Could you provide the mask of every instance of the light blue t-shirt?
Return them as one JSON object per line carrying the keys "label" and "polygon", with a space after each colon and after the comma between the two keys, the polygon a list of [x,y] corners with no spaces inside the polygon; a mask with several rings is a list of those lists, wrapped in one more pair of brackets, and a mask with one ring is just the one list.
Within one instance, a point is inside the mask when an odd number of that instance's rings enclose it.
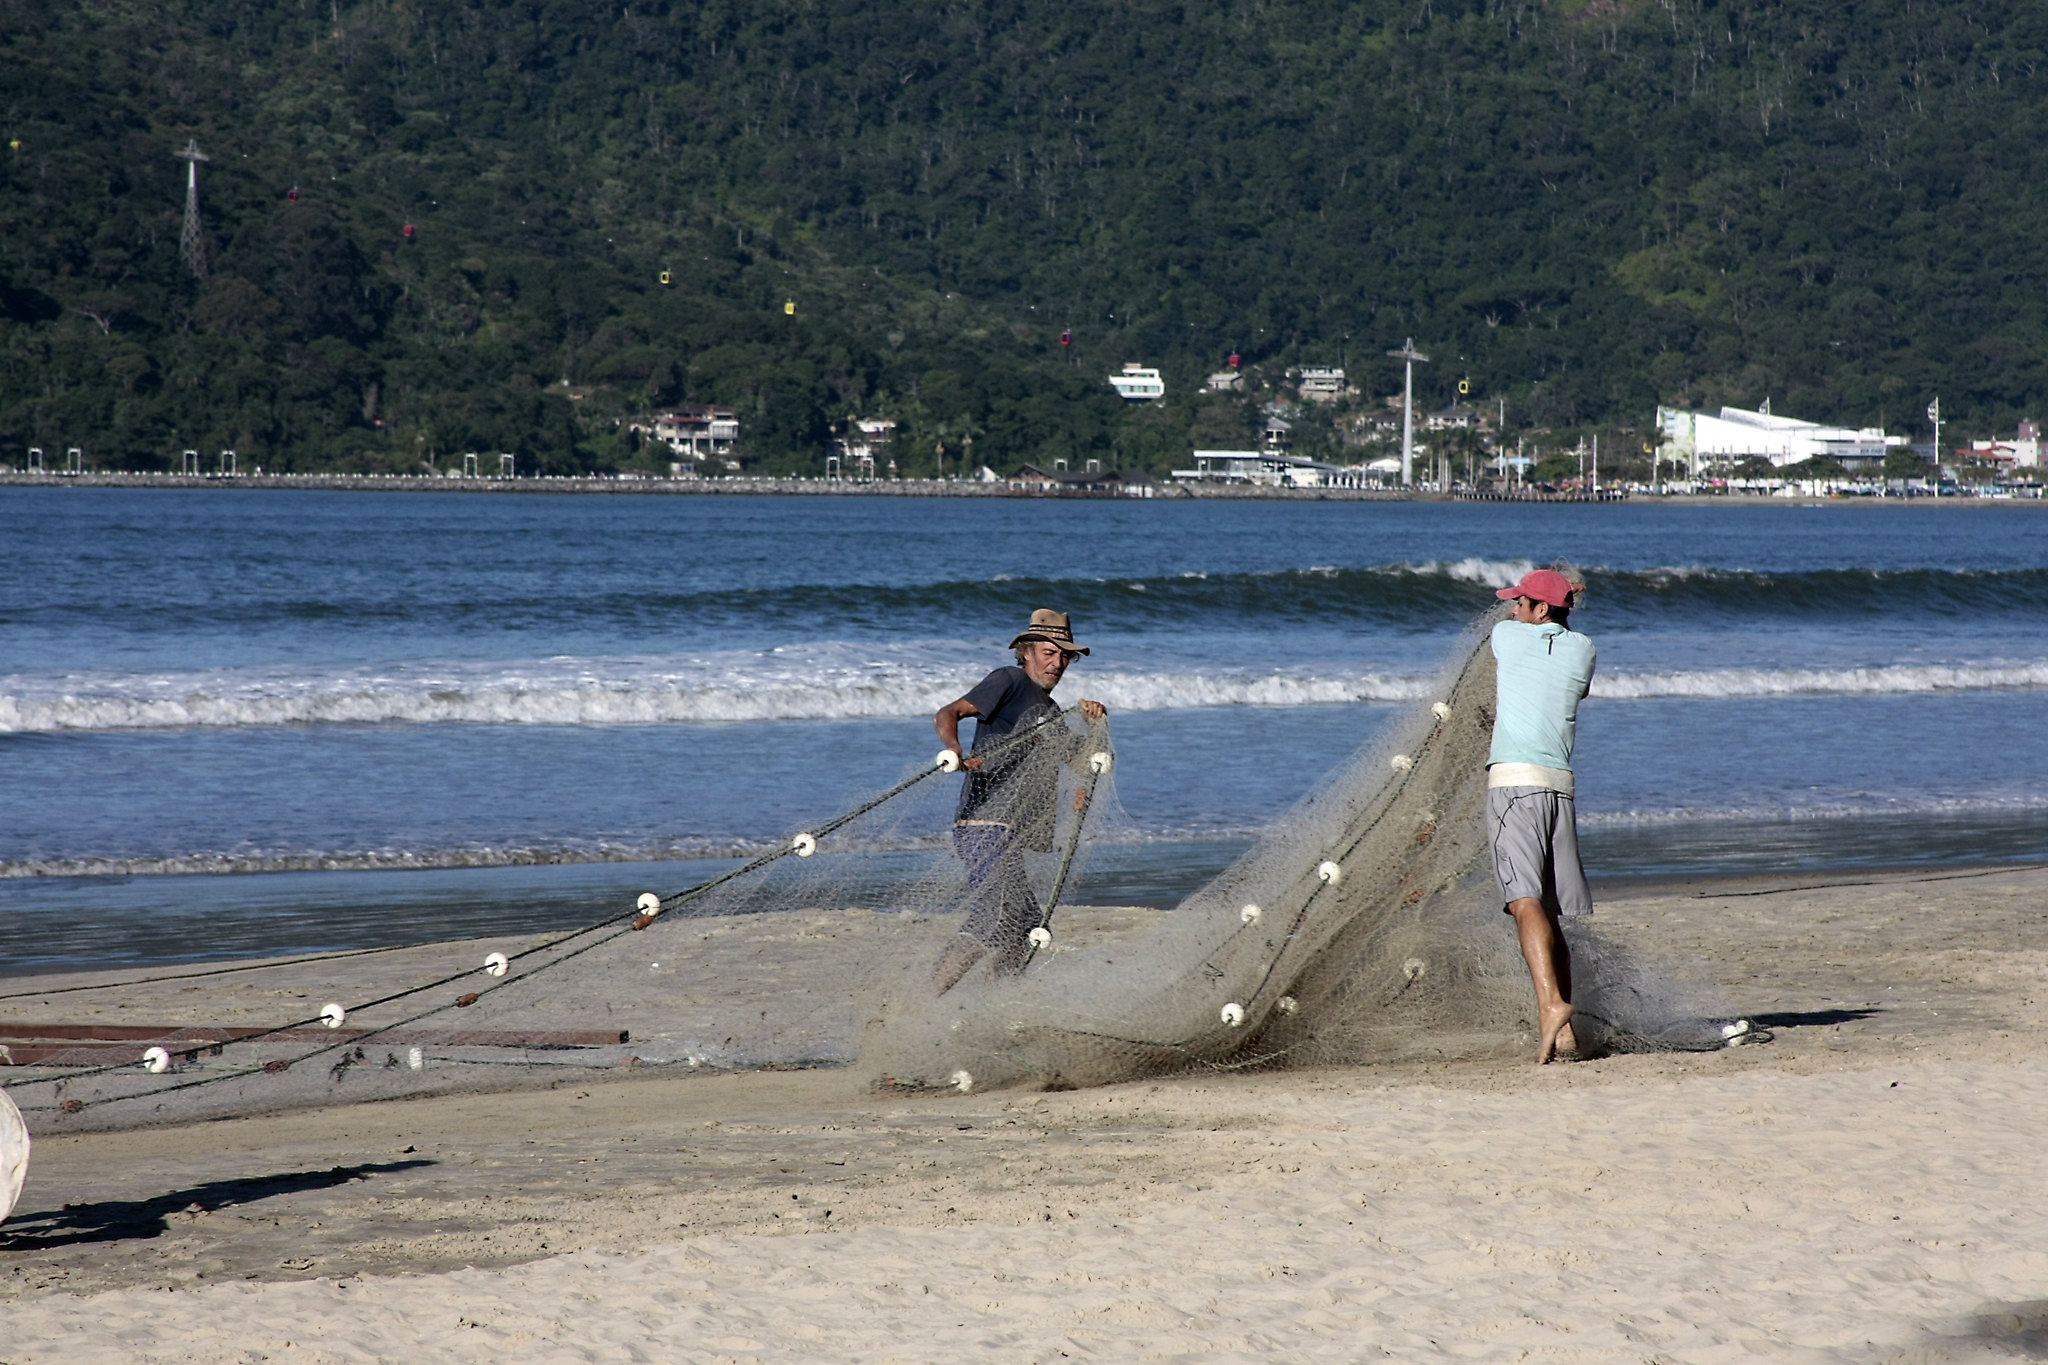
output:
{"label": "light blue t-shirt", "polygon": [[1490,638],[1497,663],[1497,709],[1488,764],[1527,763],[1570,771],[1578,703],[1586,696],[1595,668],[1595,648],[1589,637],[1553,623],[1527,624],[1511,620],[1497,623]]}

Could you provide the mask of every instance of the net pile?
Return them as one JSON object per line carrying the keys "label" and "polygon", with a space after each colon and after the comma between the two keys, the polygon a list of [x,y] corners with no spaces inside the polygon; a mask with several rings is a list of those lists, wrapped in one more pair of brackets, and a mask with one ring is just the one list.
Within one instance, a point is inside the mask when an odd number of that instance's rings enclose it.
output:
{"label": "net pile", "polygon": [[[1490,868],[1484,816],[1495,677],[1486,619],[1463,637],[1433,692],[1302,800],[1241,859],[1145,932],[1087,952],[1054,953],[1035,971],[977,995],[903,1006],[868,1052],[882,1078],[917,1085],[1091,1085],[1197,1068],[1336,1064],[1521,1052],[1533,1043],[1533,992]],[[1753,1035],[1711,984],[1647,963],[1578,922],[1565,922],[1574,960],[1575,1029],[1584,1052],[1714,1049]]]}
{"label": "net pile", "polygon": [[[413,948],[0,985],[0,1080],[37,1133],[134,1126],[308,1105],[588,1080],[594,1072],[859,1064],[880,1083],[907,1087],[1096,1084],[1187,1069],[1479,1055],[1527,1045],[1531,991],[1488,870],[1482,814],[1494,677],[1481,623],[1462,640],[1436,690],[1310,794],[1229,869],[1170,912],[1075,907],[1092,853],[1134,834],[1114,794],[1114,747],[1071,712],[1015,739],[999,758],[1017,821],[1033,826],[1021,856],[1036,934],[1019,974],[980,965],[944,996],[932,996],[932,964],[958,928],[970,888],[952,836],[961,778],[922,764],[886,789],[845,798],[836,815],[697,887],[642,897],[571,933],[438,943],[429,923]],[[1578,1035],[1586,1049],[1720,1046],[1732,1021],[1710,987],[1674,979],[1573,925]]]}

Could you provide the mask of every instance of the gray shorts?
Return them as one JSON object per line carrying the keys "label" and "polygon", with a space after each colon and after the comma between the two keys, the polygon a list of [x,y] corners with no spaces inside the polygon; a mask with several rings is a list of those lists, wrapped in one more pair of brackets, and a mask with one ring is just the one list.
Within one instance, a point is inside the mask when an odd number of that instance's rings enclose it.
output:
{"label": "gray shorts", "polygon": [[1574,799],[1548,787],[1490,787],[1487,800],[1489,841],[1503,904],[1526,897],[1540,900],[1546,908],[1565,916],[1589,915],[1594,907],[1578,851]]}

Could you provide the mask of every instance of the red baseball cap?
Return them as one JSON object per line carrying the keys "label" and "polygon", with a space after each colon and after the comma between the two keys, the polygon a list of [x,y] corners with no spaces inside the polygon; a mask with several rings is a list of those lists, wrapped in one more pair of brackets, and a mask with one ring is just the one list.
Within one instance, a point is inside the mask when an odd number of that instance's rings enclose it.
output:
{"label": "red baseball cap", "polygon": [[1529,572],[1516,586],[1496,591],[1498,599],[1510,601],[1525,597],[1560,608],[1569,607],[1573,591],[1572,583],[1563,573],[1549,569],[1540,569]]}

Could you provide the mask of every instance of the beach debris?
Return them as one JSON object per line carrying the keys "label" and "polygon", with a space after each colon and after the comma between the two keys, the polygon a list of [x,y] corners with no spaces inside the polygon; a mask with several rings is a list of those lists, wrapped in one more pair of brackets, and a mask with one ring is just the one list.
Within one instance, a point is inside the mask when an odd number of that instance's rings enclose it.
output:
{"label": "beach debris", "polygon": [[1050,930],[1043,926],[1033,927],[1028,936],[1029,941],[1034,947],[1043,948],[1051,943],[1052,937]]}
{"label": "beach debris", "polygon": [[171,1058],[167,1050],[160,1046],[153,1046],[145,1051],[141,1060],[146,1069],[152,1074],[162,1074],[170,1068]]}
{"label": "beach debris", "polygon": [[959,771],[961,766],[961,756],[948,748],[939,752],[934,761],[934,766],[942,772],[951,773]]}
{"label": "beach debris", "polygon": [[800,833],[791,840],[791,847],[799,858],[807,858],[815,854],[817,847],[817,839],[809,833]]}
{"label": "beach debris", "polygon": [[1245,1012],[1242,1005],[1236,1002],[1228,1002],[1220,1009],[1220,1018],[1223,1023],[1234,1028],[1243,1024],[1245,1017]]}
{"label": "beach debris", "polygon": [[949,1079],[952,1086],[964,1094],[971,1092],[973,1085],[973,1078],[970,1072],[963,1069],[953,1071]]}
{"label": "beach debris", "polygon": [[1092,772],[1099,775],[1108,773],[1114,765],[1113,755],[1107,751],[1098,751],[1090,755],[1088,766]]}
{"label": "beach debris", "polygon": [[330,1002],[324,1005],[320,1013],[320,1018],[328,1029],[338,1029],[346,1019],[347,1013],[346,1009],[338,1002]]}
{"label": "beach debris", "polygon": [[1262,917],[1263,912],[1257,904],[1247,903],[1240,911],[1241,922],[1247,925],[1253,925],[1258,923]]}
{"label": "beach debris", "polygon": [[1341,866],[1335,861],[1325,860],[1317,867],[1317,875],[1324,883],[1334,886],[1341,881],[1343,873]]}
{"label": "beach debris", "polygon": [[509,960],[503,952],[493,952],[488,954],[481,970],[486,974],[495,977],[503,977],[509,969]]}

